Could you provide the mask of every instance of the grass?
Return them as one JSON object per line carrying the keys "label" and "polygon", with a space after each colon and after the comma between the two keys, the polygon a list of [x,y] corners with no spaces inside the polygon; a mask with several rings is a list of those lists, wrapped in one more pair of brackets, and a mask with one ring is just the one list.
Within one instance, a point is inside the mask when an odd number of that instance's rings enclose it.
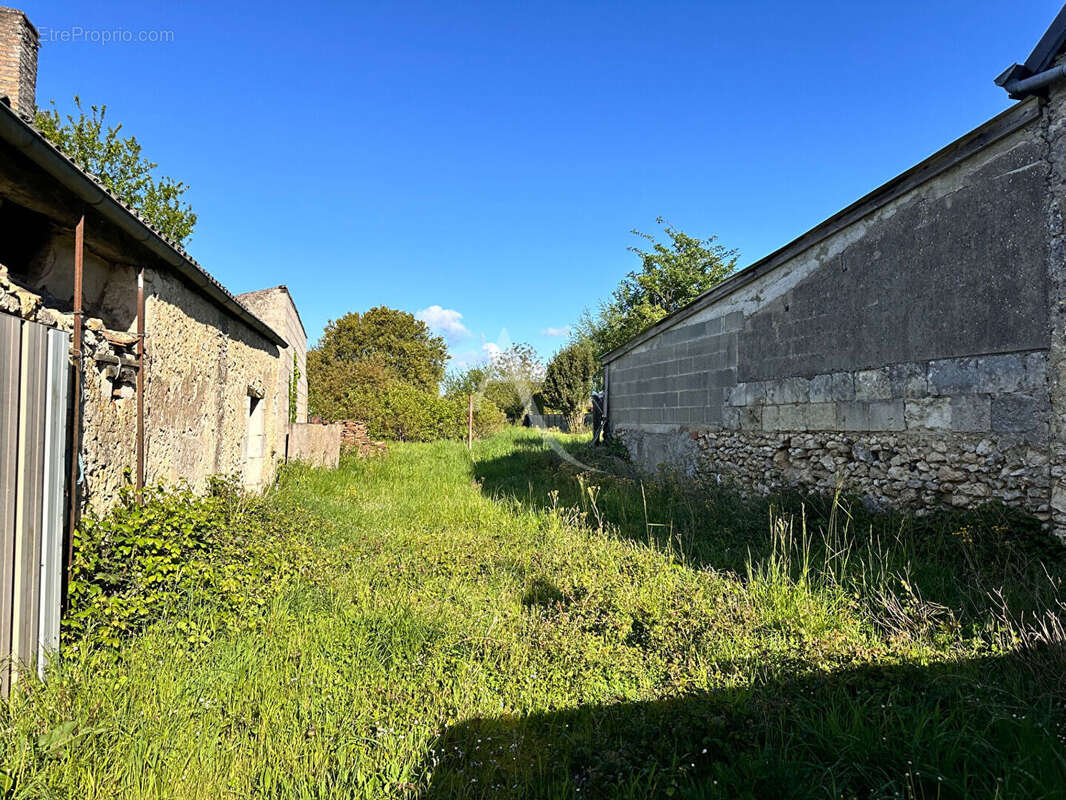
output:
{"label": "grass", "polygon": [[297,798],[672,797],[1061,798],[1066,781],[1066,697],[1059,589],[1065,568],[1061,554],[1024,520],[999,511],[916,519],[865,514],[858,505],[795,496],[751,501],[716,486],[693,490],[638,480],[618,454],[574,437],[556,437],[551,448],[534,432],[515,430],[476,444],[472,459],[459,444],[396,445],[386,459],[345,459],[337,472],[288,469],[272,502],[294,509],[315,567],[270,596],[259,624],[246,629],[220,627],[210,601],[157,624],[115,653],[75,652],[56,666],[47,684],[28,684],[0,717],[0,748],[10,797]]}

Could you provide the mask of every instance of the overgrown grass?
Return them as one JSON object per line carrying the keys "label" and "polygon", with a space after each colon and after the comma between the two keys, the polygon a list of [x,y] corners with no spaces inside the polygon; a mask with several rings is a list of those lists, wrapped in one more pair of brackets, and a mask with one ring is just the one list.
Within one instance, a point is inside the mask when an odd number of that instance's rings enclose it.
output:
{"label": "overgrown grass", "polygon": [[[571,436],[557,441],[594,471],[565,464],[533,432],[513,431],[475,445],[474,460],[456,443],[394,446],[387,459],[345,460],[337,472],[290,469],[273,499],[302,526],[294,542],[312,549],[314,569],[268,593],[259,625],[219,626],[217,617],[232,606],[203,601],[107,654],[83,650],[58,664],[46,685],[27,684],[0,720],[0,746],[13,797],[347,798],[356,797],[1061,797],[1066,781],[1061,584],[1063,558],[1024,522],[1001,512],[916,520],[874,516],[818,499],[785,497],[753,502],[716,488],[696,492],[638,481],[618,458]],[[211,632],[200,645],[188,647],[189,627]]]}

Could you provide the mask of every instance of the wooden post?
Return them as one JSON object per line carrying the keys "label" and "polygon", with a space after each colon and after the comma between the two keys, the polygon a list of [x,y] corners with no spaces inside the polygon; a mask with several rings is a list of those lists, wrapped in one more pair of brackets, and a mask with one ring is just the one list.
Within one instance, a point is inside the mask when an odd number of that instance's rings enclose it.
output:
{"label": "wooden post", "polygon": [[469,394],[468,419],[468,450],[472,451],[473,416],[473,405],[474,399],[473,394]]}

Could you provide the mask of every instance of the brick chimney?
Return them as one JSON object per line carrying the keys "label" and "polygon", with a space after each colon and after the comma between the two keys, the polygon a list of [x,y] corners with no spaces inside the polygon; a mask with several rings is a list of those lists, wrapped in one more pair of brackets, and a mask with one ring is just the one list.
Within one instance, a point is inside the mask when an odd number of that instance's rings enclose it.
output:
{"label": "brick chimney", "polygon": [[33,115],[36,109],[35,96],[39,37],[37,31],[23,12],[19,10],[0,6],[0,97],[6,97],[14,110],[23,115]]}

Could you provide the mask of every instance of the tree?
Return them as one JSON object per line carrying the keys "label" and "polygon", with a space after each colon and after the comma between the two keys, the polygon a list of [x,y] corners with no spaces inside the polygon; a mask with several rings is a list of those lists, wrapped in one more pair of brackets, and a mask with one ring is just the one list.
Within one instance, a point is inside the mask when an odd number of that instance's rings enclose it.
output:
{"label": "tree", "polygon": [[595,314],[586,310],[576,326],[574,340],[588,342],[598,356],[620,346],[654,323],[686,305],[704,292],[721,282],[734,271],[738,252],[716,244],[717,238],[697,239],[671,226],[660,217],[656,219],[670,239],[667,243],[660,242],[653,236],[634,229],[630,232],[652,244],[649,250],[634,246],[627,248],[641,259],[641,270],[628,273],[613,293],[609,301],[602,303]]}
{"label": "tree", "polygon": [[576,432],[584,428],[584,412],[589,402],[598,363],[595,353],[587,343],[577,342],[566,346],[556,354],[548,365],[543,384],[542,393],[547,404],[565,414],[570,432]]}
{"label": "tree", "polygon": [[372,391],[396,381],[428,395],[437,396],[448,352],[443,338],[432,335],[428,327],[409,313],[385,307],[376,307],[362,314],[352,312],[328,323],[320,341],[307,355],[307,366],[310,404],[317,415],[333,419],[358,417],[352,398],[361,390]]}
{"label": "tree", "polygon": [[35,123],[40,132],[81,167],[98,178],[110,192],[135,210],[160,233],[182,244],[189,241],[198,219],[190,205],[182,199],[189,187],[184,183],[155,173],[159,165],[142,156],[142,147],[135,137],[121,138],[122,124],[111,126],[105,124],[107,105],[90,106],[91,114],[86,114],[79,97],[75,96],[74,101],[78,117],[68,113],[63,119],[52,101],[50,111],[38,111]]}
{"label": "tree", "polygon": [[487,371],[483,366],[473,366],[464,370],[452,372],[445,376],[443,383],[443,394],[447,397],[467,397],[471,394],[475,395],[482,394],[485,388]]}
{"label": "tree", "polygon": [[493,355],[486,370],[484,395],[507,415],[509,421],[516,424],[531,408],[533,395],[539,392],[544,373],[544,367],[533,347],[525,343],[515,343],[508,348]]}

